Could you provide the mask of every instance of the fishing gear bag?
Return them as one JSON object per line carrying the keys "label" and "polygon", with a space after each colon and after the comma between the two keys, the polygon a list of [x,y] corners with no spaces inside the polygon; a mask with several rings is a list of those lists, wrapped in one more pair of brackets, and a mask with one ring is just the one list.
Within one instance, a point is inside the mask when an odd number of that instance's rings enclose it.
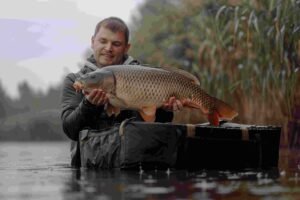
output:
{"label": "fishing gear bag", "polygon": [[193,170],[206,169],[217,169],[274,168],[278,167],[280,133],[282,128],[271,126],[259,126],[245,125],[230,123],[224,123],[219,127],[214,127],[207,124],[194,125],[186,124],[152,123],[125,120],[124,122],[109,129],[105,130],[84,130],[80,132],[80,148],[81,166],[86,168],[107,169],[115,168],[126,169],[164,169],[168,168],[177,169],[189,169]]}

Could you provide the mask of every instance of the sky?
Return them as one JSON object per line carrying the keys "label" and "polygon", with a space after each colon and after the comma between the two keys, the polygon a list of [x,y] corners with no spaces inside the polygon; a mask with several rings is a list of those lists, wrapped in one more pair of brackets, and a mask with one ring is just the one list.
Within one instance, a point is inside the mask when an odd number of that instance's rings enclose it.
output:
{"label": "sky", "polygon": [[114,16],[120,17],[129,24],[133,15],[137,15],[137,8],[144,0],[39,0],[4,0],[1,5],[0,12],[0,83],[10,97],[14,98],[18,98],[18,84],[25,81],[36,91],[46,92],[51,86],[55,86],[61,83],[66,74],[72,72],[77,72],[84,59],[84,55],[90,48],[90,43],[94,28],[97,22],[107,17]]}

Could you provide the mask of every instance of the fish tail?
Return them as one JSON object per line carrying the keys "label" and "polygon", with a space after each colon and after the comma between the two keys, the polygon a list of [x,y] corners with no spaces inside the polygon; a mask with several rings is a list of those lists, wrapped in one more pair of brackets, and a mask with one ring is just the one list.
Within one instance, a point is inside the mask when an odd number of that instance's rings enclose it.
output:
{"label": "fish tail", "polygon": [[215,98],[215,103],[213,109],[210,113],[212,113],[213,116],[212,116],[215,121],[218,116],[219,119],[230,120],[231,120],[237,116],[238,114],[233,107],[229,105],[221,100]]}

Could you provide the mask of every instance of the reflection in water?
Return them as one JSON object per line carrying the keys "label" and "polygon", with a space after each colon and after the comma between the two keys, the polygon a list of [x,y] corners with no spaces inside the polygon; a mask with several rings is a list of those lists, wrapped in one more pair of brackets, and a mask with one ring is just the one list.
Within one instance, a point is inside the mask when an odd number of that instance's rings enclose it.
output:
{"label": "reflection in water", "polygon": [[140,171],[100,170],[73,169],[69,167],[69,143],[0,143],[0,199],[53,199],[57,200],[62,199],[68,200],[79,199],[99,199],[103,200],[118,199],[296,199],[300,196],[299,157],[299,151],[293,151],[281,150],[280,157],[279,168],[267,171],[258,170],[256,171],[251,170],[237,171],[216,171],[202,170],[195,172],[183,171],[163,170],[149,171],[140,169]]}

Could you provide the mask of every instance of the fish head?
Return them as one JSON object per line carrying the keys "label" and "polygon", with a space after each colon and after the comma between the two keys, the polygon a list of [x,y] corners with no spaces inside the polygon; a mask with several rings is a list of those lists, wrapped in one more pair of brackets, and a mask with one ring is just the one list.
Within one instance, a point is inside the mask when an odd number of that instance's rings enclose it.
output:
{"label": "fish head", "polygon": [[85,94],[88,94],[91,90],[96,89],[101,89],[105,91],[106,92],[111,92],[114,88],[114,77],[112,73],[112,72],[105,70],[100,69],[95,71],[84,74],[76,79],[73,85],[73,86],[77,92],[80,91],[84,91]]}

